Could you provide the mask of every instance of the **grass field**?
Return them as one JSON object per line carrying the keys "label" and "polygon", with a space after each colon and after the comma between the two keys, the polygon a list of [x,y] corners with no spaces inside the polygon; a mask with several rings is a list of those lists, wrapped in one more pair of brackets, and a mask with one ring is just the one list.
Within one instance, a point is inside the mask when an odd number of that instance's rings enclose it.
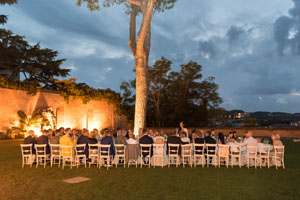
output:
{"label": "grass field", "polygon": [[[285,199],[300,199],[300,143],[295,143],[287,140],[283,142],[286,146],[286,170],[281,169],[277,170],[274,168],[269,169],[225,168],[203,168],[199,167],[195,168],[166,168],[137,168],[133,167],[129,168],[112,168],[108,170],[102,168],[99,171],[96,167],[86,168],[63,169],[56,167],[51,168],[49,167],[30,168],[27,166],[21,169],[21,154],[19,145],[22,141],[0,141],[0,200],[13,199],[120,199],[241,199],[272,199],[276,200]],[[92,179],[85,182],[73,184],[65,183],[62,180],[78,176],[82,176]]]}

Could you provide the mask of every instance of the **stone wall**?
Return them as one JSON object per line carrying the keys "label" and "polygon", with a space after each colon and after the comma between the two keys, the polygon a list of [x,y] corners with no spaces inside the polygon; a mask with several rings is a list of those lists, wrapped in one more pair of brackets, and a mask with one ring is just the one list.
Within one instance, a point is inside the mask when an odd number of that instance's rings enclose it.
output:
{"label": "stone wall", "polygon": [[[281,137],[286,138],[300,138],[300,130],[299,128],[283,129],[277,129],[257,128],[213,128],[217,135],[220,131],[221,132],[225,135],[229,135],[227,134],[231,131],[236,131],[238,136],[244,136],[244,134],[246,130],[250,130],[252,131],[254,136],[265,137],[271,137],[272,133],[277,132],[275,133],[279,133]],[[170,133],[176,130],[177,128],[173,127],[175,128],[163,128],[159,129],[159,130],[163,130],[166,133]],[[188,128],[189,133],[191,133],[192,130],[202,130],[207,131],[213,129],[211,128]],[[151,128],[154,130],[158,130],[157,128]]]}
{"label": "stone wall", "polygon": [[115,112],[115,107],[105,101],[91,101],[86,104],[83,104],[81,99],[76,99],[70,98],[69,103],[66,103],[62,97],[57,93],[53,91],[44,90],[36,94],[35,96],[27,95],[26,91],[6,89],[0,87],[0,132],[6,132],[7,128],[17,124],[18,120],[17,111],[20,110],[24,111],[27,115],[31,115],[35,111],[42,108],[51,107],[57,116],[57,127],[67,127],[79,129],[86,128],[90,129],[95,128],[101,129],[106,127],[115,128],[118,126],[122,127],[126,127],[126,117],[117,115]]}

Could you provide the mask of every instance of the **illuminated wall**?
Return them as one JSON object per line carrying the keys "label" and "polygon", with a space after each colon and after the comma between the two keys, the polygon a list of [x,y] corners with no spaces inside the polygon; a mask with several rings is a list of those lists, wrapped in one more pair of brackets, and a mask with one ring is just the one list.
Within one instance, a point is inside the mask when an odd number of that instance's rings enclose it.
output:
{"label": "illuminated wall", "polygon": [[14,125],[16,125],[19,119],[17,115],[17,111],[20,110],[24,111],[27,115],[31,115],[35,111],[41,108],[51,107],[57,116],[57,127],[67,127],[79,129],[86,128],[91,129],[95,128],[99,129],[106,128],[126,127],[126,119],[124,116],[120,116],[115,113],[115,109],[113,105],[109,104],[105,101],[91,101],[86,104],[83,104],[81,99],[70,99],[68,105],[60,95],[52,91],[46,91],[39,92],[34,96],[27,95],[25,91],[5,89],[0,88],[0,132],[6,132],[6,129]]}

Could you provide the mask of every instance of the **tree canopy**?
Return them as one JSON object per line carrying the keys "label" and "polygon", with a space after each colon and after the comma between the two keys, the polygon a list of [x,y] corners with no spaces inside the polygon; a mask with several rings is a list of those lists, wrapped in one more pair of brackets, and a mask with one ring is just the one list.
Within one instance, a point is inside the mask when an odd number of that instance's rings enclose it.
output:
{"label": "tree canopy", "polygon": [[[0,31],[0,69],[5,70],[10,72],[7,77],[0,74],[0,87],[18,90],[26,90],[28,94],[34,95],[41,89],[49,89],[57,91],[68,103],[71,96],[75,98],[81,98],[84,104],[91,100],[106,100],[115,105],[118,111],[120,111],[120,105],[121,101],[120,94],[109,89],[95,89],[84,83],[76,83],[74,78],[63,80],[62,79],[68,77],[71,70],[62,68],[61,66],[65,59],[57,59],[58,52],[47,48],[42,48],[39,43],[31,45],[27,42],[23,36],[13,34],[12,31],[1,28]],[[15,78],[21,73],[24,76],[19,80]],[[5,23],[7,18],[5,15]]]}
{"label": "tree canopy", "polygon": [[[208,125],[208,121],[211,117],[210,112],[216,109],[222,101],[217,91],[219,86],[214,82],[214,78],[212,77],[202,80],[202,66],[195,62],[191,61],[186,64],[180,65],[180,71],[171,71],[172,62],[163,57],[161,59],[156,61],[153,66],[149,67],[149,86],[147,118],[147,125],[159,127],[162,126],[177,126],[179,121],[185,121],[188,126],[204,126]],[[132,112],[133,106],[135,102],[134,93],[135,80],[123,82],[120,88],[123,92],[122,97],[123,106],[130,108],[127,114],[129,119],[133,119]]]}

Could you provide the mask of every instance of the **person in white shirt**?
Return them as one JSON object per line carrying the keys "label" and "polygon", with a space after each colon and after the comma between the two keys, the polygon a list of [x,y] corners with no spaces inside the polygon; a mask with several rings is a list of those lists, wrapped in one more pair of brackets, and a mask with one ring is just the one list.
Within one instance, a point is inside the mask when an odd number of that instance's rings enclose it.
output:
{"label": "person in white shirt", "polygon": [[188,129],[184,127],[184,123],[181,121],[178,129],[177,130],[177,134],[180,136],[181,133],[184,132],[188,135]]}
{"label": "person in white shirt", "polygon": [[255,146],[257,145],[257,141],[254,137],[253,139],[253,133],[250,131],[246,131],[245,134],[246,138],[242,144],[244,146],[246,145]]}
{"label": "person in white shirt", "polygon": [[126,140],[127,144],[138,144],[138,141],[135,139],[134,138],[132,133],[129,133],[129,139]]}
{"label": "person in white shirt", "polygon": [[188,137],[187,136],[186,132],[181,132],[180,137],[183,144],[190,144],[190,138]]}

